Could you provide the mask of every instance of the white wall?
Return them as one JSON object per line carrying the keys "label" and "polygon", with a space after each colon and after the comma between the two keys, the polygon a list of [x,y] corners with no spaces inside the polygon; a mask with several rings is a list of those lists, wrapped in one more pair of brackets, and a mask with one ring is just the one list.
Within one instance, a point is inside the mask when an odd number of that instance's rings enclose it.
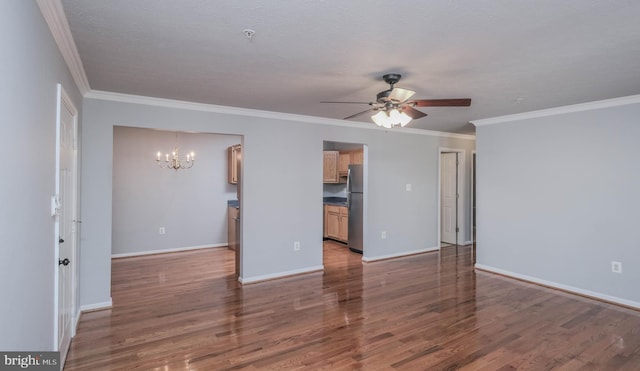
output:
{"label": "white wall", "polygon": [[[640,96],[636,96],[634,104],[606,108],[588,109],[597,105],[587,105],[585,111],[553,114],[549,116],[503,122],[477,128],[477,263],[482,267],[634,306],[640,307],[640,248],[637,235],[640,205],[640,174],[638,170],[640,127]],[[622,261],[622,274],[611,273],[611,261]]]}
{"label": "white wall", "polygon": [[[243,259],[240,276],[248,280],[278,274],[322,267],[322,160],[323,140],[368,144],[368,206],[365,210],[365,257],[372,258],[400,254],[437,247],[437,198],[438,148],[443,144],[442,137],[369,129],[370,125],[362,124],[363,128],[313,124],[308,121],[332,121],[304,117],[219,108],[212,112],[210,107],[194,104],[192,109],[173,108],[108,100],[85,98],[83,138],[85,171],[83,181],[84,246],[81,301],[85,305],[108,302],[110,294],[111,218],[113,125],[243,135],[243,179],[242,228]],[[457,139],[446,145],[473,148],[474,139]],[[293,252],[293,241],[301,241],[301,252]],[[413,183],[413,192],[405,192],[405,183]],[[379,239],[381,230],[387,230],[387,240]],[[113,96],[109,99],[126,100],[132,97]],[[168,102],[177,108],[182,105]]]}
{"label": "white wall", "polygon": [[2,151],[13,159],[3,162],[3,174],[0,183],[0,201],[2,205],[0,216],[1,255],[0,264],[0,289],[2,296],[0,307],[0,349],[4,351],[53,350],[54,332],[54,270],[59,269],[55,257],[54,219],[50,211],[50,198],[55,192],[56,85],[60,82],[79,110],[82,100],[35,1],[3,0],[0,4],[0,48],[3,52],[0,64],[3,86],[0,90],[0,126],[3,132]]}
{"label": "white wall", "polygon": [[[227,183],[227,147],[241,143],[241,136],[179,132],[178,145],[181,154],[185,155],[190,151],[196,152],[196,163],[191,169],[175,171],[158,167],[155,161],[157,151],[164,153],[171,151],[176,143],[176,132],[116,126],[114,132],[112,239],[112,255],[130,255],[140,253],[194,247],[227,245],[227,200],[236,200],[236,185]],[[165,228],[165,234],[159,235],[159,227]]]}

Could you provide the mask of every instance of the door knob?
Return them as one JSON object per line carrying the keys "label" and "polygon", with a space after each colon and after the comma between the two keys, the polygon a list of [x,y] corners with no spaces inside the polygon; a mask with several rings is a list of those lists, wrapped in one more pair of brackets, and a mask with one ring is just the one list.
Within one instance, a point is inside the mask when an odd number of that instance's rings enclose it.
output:
{"label": "door knob", "polygon": [[59,243],[64,243],[65,242],[64,239],[60,238],[59,239]]}
{"label": "door knob", "polygon": [[67,258],[66,258],[62,260],[59,260],[59,265],[62,265],[67,266],[70,262],[71,261]]}

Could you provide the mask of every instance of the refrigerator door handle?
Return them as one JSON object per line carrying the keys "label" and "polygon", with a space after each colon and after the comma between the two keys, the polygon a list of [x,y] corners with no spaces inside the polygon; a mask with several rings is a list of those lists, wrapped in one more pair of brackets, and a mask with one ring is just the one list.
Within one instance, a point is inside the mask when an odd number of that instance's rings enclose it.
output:
{"label": "refrigerator door handle", "polygon": [[351,189],[350,185],[351,181],[351,170],[349,167],[347,174],[347,210],[350,210],[351,202],[350,203]]}

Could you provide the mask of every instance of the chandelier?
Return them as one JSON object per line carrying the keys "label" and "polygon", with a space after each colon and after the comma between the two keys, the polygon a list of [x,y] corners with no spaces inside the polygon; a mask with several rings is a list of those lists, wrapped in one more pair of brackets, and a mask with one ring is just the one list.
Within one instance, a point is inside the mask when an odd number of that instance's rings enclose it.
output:
{"label": "chandelier", "polygon": [[193,151],[187,154],[185,159],[182,159],[179,154],[179,150],[177,144],[177,137],[178,135],[176,131],[176,143],[171,154],[166,153],[163,161],[161,152],[158,152],[156,160],[157,164],[162,168],[172,169],[177,171],[179,169],[187,169],[192,167],[195,161],[195,155]]}
{"label": "chandelier", "polygon": [[411,117],[404,112],[401,112],[399,108],[395,105],[389,102],[385,106],[378,111],[379,112],[371,117],[375,124],[381,127],[387,128],[391,128],[399,126],[402,127],[406,126],[412,119]]}

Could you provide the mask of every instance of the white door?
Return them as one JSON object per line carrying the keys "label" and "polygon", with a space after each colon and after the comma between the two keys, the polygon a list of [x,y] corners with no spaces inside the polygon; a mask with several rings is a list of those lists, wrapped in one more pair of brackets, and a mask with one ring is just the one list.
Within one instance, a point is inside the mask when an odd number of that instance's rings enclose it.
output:
{"label": "white door", "polygon": [[57,317],[58,330],[57,339],[58,349],[61,353],[61,361],[63,365],[75,329],[74,322],[75,315],[76,281],[76,266],[77,230],[76,226],[78,198],[77,185],[77,113],[71,101],[59,87],[59,99],[58,124],[59,136],[58,147],[59,151],[58,194],[58,271],[57,286],[58,290]]}
{"label": "white door", "polygon": [[456,210],[457,188],[457,181],[456,177],[457,167],[457,153],[442,153],[441,156],[441,242],[456,244],[456,222],[457,214]]}

